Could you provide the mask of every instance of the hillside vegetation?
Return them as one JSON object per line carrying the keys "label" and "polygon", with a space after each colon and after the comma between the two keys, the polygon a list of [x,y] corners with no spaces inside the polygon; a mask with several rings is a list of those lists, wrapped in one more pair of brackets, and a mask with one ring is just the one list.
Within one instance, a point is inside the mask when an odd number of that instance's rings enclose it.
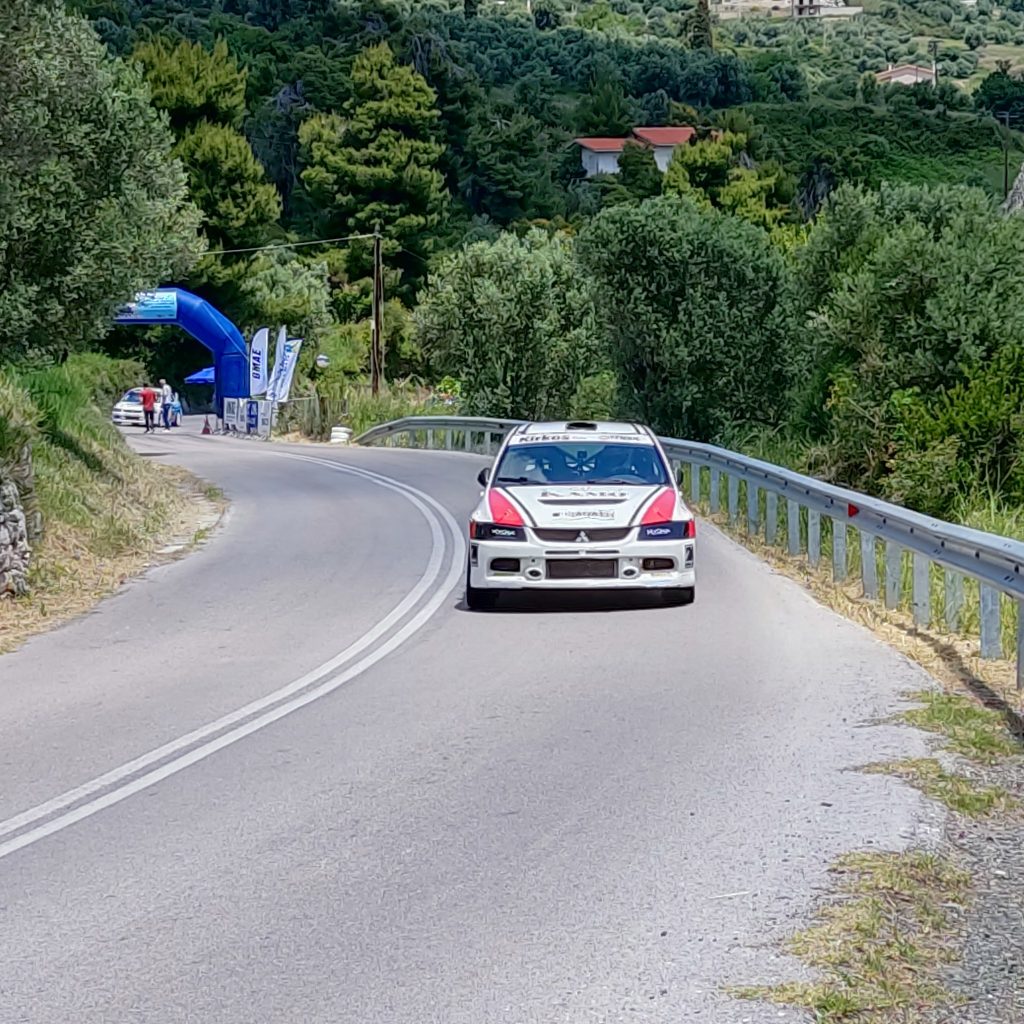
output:
{"label": "hillside vegetation", "polygon": [[[440,382],[467,410],[515,415],[634,415],[664,431],[745,446],[934,513],[955,516],[1008,511],[1024,497],[1014,397],[1019,387],[1020,222],[999,213],[1005,178],[1024,157],[1018,126],[1024,94],[1010,57],[986,74],[989,47],[1016,45],[1019,11],[993,5],[873,3],[865,17],[828,26],[749,17],[713,23],[707,4],[630,2],[501,4],[362,0],[73,0],[68,6],[17,1],[10,15],[23,40],[8,56],[11,67],[33,46],[53,53],[44,87],[18,93],[24,116],[4,121],[0,168],[18,185],[0,260],[14,286],[0,293],[0,355],[21,382],[70,354],[97,349],[177,380],[207,362],[206,351],[166,328],[109,330],[110,311],[136,288],[174,281],[210,299],[245,331],[282,324],[306,340],[295,388],[306,403],[286,412],[285,423],[321,437],[339,417],[362,422],[429,404]],[[664,175],[642,146],[626,145],[618,174],[586,178],[573,138],[625,134],[640,125],[690,125],[696,141],[678,147]],[[385,394],[367,400],[372,231],[383,237]],[[58,81],[68,38],[88,56],[94,96],[109,96],[110,131],[93,123],[101,106],[77,103]],[[874,75],[889,62],[936,57],[939,86],[883,86]],[[24,152],[25,120],[42,101],[54,127],[50,153]],[[55,241],[69,235],[88,239],[82,253],[70,254]],[[81,172],[82,166],[111,168],[106,179]]]}
{"label": "hillside vegetation", "polygon": [[0,88],[6,101],[0,127],[0,495],[6,524],[0,534],[0,596],[35,592],[30,602],[0,605],[0,648],[27,632],[31,620],[53,619],[86,606],[135,570],[185,506],[180,481],[135,457],[109,421],[109,408],[125,389],[141,382],[144,366],[86,352],[109,330],[112,311],[132,292],[189,265],[199,250],[198,215],[188,200],[183,169],[169,158],[170,138],[136,69],[110,58],[87,24],[66,14],[60,4],[13,0],[0,11]]}

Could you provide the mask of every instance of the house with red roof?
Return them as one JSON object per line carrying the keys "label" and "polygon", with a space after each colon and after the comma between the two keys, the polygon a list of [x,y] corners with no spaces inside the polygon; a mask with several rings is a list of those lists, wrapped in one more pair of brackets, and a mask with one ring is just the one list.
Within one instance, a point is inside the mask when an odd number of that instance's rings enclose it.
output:
{"label": "house with red roof", "polygon": [[875,76],[878,82],[882,84],[898,84],[910,86],[922,82],[934,86],[937,81],[937,71],[934,63],[930,66],[925,66],[908,63],[895,66],[891,62],[885,71],[877,72]]}
{"label": "house with red roof", "polygon": [[662,172],[666,171],[675,148],[692,142],[696,134],[693,127],[640,127],[634,129],[629,137],[578,138],[574,142],[580,147],[582,165],[587,177],[618,173],[620,156],[627,142],[632,142],[651,148],[657,165]]}

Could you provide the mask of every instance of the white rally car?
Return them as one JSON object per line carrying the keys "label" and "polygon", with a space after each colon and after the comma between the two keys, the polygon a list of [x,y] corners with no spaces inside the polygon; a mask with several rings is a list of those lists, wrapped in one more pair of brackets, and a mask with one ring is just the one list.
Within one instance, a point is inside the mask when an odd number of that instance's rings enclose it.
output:
{"label": "white rally car", "polygon": [[478,480],[485,489],[469,523],[470,545],[465,596],[470,609],[492,608],[502,590],[541,589],[657,589],[672,604],[691,604],[695,594],[695,518],[679,494],[669,463],[655,435],[648,428],[629,423],[558,422],[521,424],[507,435],[491,470],[481,470]]}

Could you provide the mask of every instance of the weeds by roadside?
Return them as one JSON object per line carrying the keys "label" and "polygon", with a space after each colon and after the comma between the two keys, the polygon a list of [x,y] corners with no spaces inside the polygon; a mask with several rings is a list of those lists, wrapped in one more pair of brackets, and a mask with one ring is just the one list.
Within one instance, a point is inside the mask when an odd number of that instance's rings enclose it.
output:
{"label": "weeds by roadside", "polygon": [[951,810],[959,814],[971,817],[982,816],[996,812],[1006,812],[1019,806],[1012,796],[1002,787],[978,785],[969,778],[944,770],[937,759],[923,758],[868,765],[863,770],[870,773],[891,775],[909,783],[929,797],[944,804]]}
{"label": "weeds by roadside", "polygon": [[951,751],[976,761],[987,762],[1024,753],[1020,738],[1009,732],[1003,715],[996,710],[980,706],[972,699],[964,695],[944,692],[924,691],[907,695],[920,705],[899,714],[901,719],[918,728],[942,735]]}
{"label": "weeds by roadside", "polygon": [[831,869],[840,878],[835,901],[821,909],[813,925],[793,937],[788,944],[791,953],[821,972],[821,980],[739,990],[739,997],[803,1007],[812,1013],[817,1024],[918,1024],[928,1019],[922,1014],[949,999],[939,979],[941,969],[956,958],[949,940],[957,920],[969,901],[969,877],[948,859],[933,854],[913,851],[905,853],[848,854]]}

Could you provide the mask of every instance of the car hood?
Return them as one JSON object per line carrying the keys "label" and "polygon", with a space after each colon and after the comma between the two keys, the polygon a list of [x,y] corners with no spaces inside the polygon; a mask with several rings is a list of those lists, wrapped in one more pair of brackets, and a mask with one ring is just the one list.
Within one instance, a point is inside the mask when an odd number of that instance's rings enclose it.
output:
{"label": "car hood", "polygon": [[662,488],[656,485],[631,486],[625,485],[564,486],[560,485],[527,486],[510,485],[502,488],[528,515],[532,525],[543,528],[573,527],[578,525],[624,527],[636,522],[642,509]]}

